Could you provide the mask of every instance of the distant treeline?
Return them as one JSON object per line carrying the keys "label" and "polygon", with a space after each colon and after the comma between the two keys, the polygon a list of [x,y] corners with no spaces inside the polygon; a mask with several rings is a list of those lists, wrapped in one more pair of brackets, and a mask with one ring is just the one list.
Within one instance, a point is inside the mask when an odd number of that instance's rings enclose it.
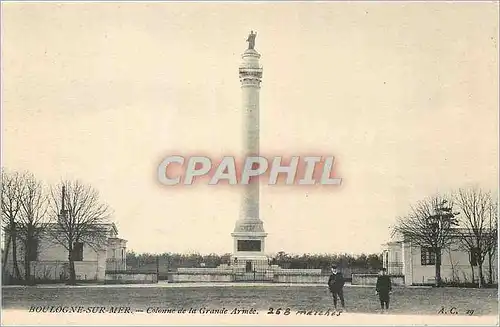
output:
{"label": "distant treeline", "polygon": [[[364,273],[375,272],[382,267],[382,257],[378,254],[363,254],[355,256],[347,254],[311,254],[293,255],[283,252],[279,252],[270,258],[270,263],[278,265],[283,268],[294,269],[322,269],[326,274],[333,263],[343,270],[345,275],[349,275],[352,273]],[[129,269],[134,270],[156,272],[157,270],[161,274],[175,271],[179,268],[190,268],[199,267],[214,268],[222,264],[227,264],[230,262],[231,254],[226,254],[222,255],[214,254],[203,255],[195,253],[191,254],[165,253],[161,254],[152,254],[148,253],[140,254],[133,252],[127,253],[127,265]]]}

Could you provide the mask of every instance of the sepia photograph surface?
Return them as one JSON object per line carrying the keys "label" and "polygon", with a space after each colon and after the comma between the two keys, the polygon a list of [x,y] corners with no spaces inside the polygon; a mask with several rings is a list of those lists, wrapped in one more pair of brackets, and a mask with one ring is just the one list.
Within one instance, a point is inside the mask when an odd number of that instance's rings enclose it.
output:
{"label": "sepia photograph surface", "polygon": [[2,325],[498,325],[498,195],[499,77],[498,62],[499,2],[458,2],[30,2],[2,1],[1,6],[1,299]]}

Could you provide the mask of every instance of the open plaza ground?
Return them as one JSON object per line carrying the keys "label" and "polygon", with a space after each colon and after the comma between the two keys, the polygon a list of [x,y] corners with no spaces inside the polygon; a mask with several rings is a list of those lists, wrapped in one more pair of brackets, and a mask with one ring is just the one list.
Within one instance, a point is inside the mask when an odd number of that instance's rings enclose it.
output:
{"label": "open plaza ground", "polygon": [[[332,307],[332,298],[325,285],[238,284],[174,284],[160,283],[149,285],[85,285],[81,286],[45,285],[30,287],[14,286],[2,287],[2,308],[27,310],[32,306],[127,306],[135,310],[146,310],[153,307],[176,309],[187,308],[227,309],[231,311],[234,307],[266,311],[270,308],[289,308],[293,312],[304,310],[324,311]],[[498,315],[498,289],[427,288],[401,288],[394,289],[391,299],[391,314],[438,315],[440,310],[455,312],[459,315]],[[347,312],[352,313],[378,313],[379,303],[373,287],[364,287],[346,286],[344,290]]]}
{"label": "open plaza ground", "polygon": [[[30,287],[8,286],[2,288],[2,325],[177,325],[245,325],[249,326],[256,325],[318,325],[449,325],[498,325],[498,302],[496,289],[424,288],[395,288],[392,297],[392,308],[390,314],[379,314],[377,298],[373,287],[345,286],[347,312],[339,315],[318,315],[332,309],[332,298],[324,285],[301,285],[228,283],[214,284],[176,284],[160,283],[145,285],[89,285],[79,286],[45,285]],[[30,308],[37,306],[47,308],[63,307],[106,308],[129,307],[133,314],[105,312],[100,314],[72,313],[29,313]],[[236,308],[251,314],[199,314],[201,308],[206,310],[226,308],[230,313]],[[192,308],[199,311],[195,314],[179,314],[175,311]],[[169,310],[176,313],[157,313],[155,309]],[[289,314],[285,315],[286,308],[290,309]],[[274,313],[269,314],[271,307]]]}

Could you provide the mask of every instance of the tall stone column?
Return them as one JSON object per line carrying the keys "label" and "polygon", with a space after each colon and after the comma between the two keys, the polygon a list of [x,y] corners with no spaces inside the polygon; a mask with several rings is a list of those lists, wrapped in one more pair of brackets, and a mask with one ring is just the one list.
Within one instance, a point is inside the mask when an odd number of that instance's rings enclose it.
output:
{"label": "tall stone column", "polygon": [[[260,219],[259,205],[260,189],[258,180],[255,180],[244,186],[241,205],[240,216],[236,223],[234,231],[232,235],[234,239],[233,265],[245,267],[246,271],[260,270],[266,268],[268,264],[267,258],[264,253],[265,238],[268,234],[264,232],[263,223]],[[249,37],[249,47],[242,55],[242,62],[239,68],[239,76],[241,84],[242,94],[243,134],[243,158],[259,155],[259,136],[260,132],[259,119],[259,99],[263,70],[259,62],[261,56],[254,48],[256,35],[252,32]]]}

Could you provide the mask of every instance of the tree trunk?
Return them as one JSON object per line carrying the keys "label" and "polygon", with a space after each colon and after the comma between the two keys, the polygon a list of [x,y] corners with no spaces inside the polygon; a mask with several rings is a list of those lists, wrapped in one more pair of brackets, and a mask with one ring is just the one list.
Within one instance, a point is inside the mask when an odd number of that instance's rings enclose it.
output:
{"label": "tree trunk", "polygon": [[453,260],[451,252],[452,251],[448,251],[449,259],[452,271],[452,282],[457,282],[457,277],[456,268],[453,262]]}
{"label": "tree trunk", "polygon": [[31,283],[30,263],[29,258],[30,260],[30,250],[28,244],[28,242],[26,242],[25,247],[25,258],[24,263],[25,281],[27,285],[30,285]]}
{"label": "tree trunk", "polygon": [[21,275],[18,264],[17,257],[17,241],[16,232],[17,234],[15,223],[11,221],[11,231],[12,249],[13,253],[12,258],[13,262],[14,276],[15,279],[19,280],[21,279]]}
{"label": "tree trunk", "polygon": [[9,253],[11,243],[12,239],[11,235],[8,235],[8,240],[6,244],[6,248],[4,254],[4,256],[2,262],[2,266],[5,272],[6,269]]}
{"label": "tree trunk", "polygon": [[2,279],[4,283],[5,284],[10,283],[10,282],[12,278],[11,278],[9,270],[7,269],[7,265],[9,254],[10,247],[12,239],[10,234],[9,236],[8,234],[8,240],[6,244],[6,248],[3,255],[4,255],[2,262]]}
{"label": "tree trunk", "polygon": [[73,257],[73,248],[74,247],[70,246],[68,251],[69,267],[69,279],[68,284],[71,285],[76,285],[76,275],[74,262]]}
{"label": "tree trunk", "polygon": [[33,231],[28,230],[28,233],[25,242],[25,276],[26,284],[29,285],[34,285],[34,278],[31,273],[31,259],[35,257],[33,252],[37,250],[33,246],[36,241],[36,239],[34,235],[33,236]]}
{"label": "tree trunk", "polygon": [[479,269],[478,275],[479,273],[478,287],[481,288],[482,288],[484,284],[483,267],[483,262],[479,262],[478,265],[478,271]]}
{"label": "tree trunk", "polygon": [[489,284],[492,285],[493,283],[493,270],[492,266],[493,256],[493,251],[490,250],[488,253],[488,270]]}
{"label": "tree trunk", "polygon": [[441,248],[437,248],[435,252],[436,257],[435,266],[435,285],[436,287],[440,287],[441,285]]}
{"label": "tree trunk", "polygon": [[473,267],[472,263],[470,263],[471,268],[472,284],[476,283],[475,282],[475,278],[474,265]]}

